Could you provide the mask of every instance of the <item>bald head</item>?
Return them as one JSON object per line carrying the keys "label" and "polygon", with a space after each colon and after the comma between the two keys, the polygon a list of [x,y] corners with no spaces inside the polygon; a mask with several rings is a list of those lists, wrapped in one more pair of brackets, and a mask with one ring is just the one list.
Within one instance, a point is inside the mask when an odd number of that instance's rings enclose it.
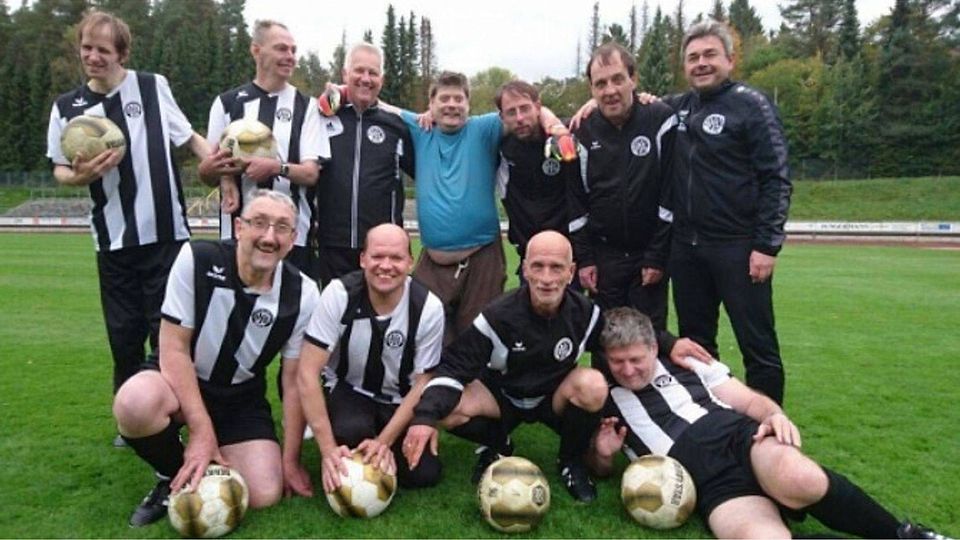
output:
{"label": "bald head", "polygon": [[563,235],[555,231],[550,230],[539,233],[533,236],[527,244],[526,257],[548,253],[552,255],[561,257],[564,262],[569,264],[573,262],[572,248],[568,239]]}
{"label": "bald head", "polygon": [[369,229],[365,238],[364,246],[363,250],[366,251],[374,245],[388,244],[394,246],[400,246],[402,250],[412,257],[412,250],[408,233],[401,227],[391,223],[385,223]]}

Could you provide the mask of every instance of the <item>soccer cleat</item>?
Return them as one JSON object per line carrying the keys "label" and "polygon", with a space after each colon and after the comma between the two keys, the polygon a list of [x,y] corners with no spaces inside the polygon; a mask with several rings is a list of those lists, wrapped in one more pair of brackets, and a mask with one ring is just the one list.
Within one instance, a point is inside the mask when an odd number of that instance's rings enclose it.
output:
{"label": "soccer cleat", "polygon": [[128,445],[121,435],[117,434],[112,441],[112,447],[120,449],[128,447]]}
{"label": "soccer cleat", "polygon": [[170,491],[170,484],[169,480],[160,480],[136,508],[130,518],[129,523],[130,527],[141,527],[155,522],[161,519],[167,514]]}
{"label": "soccer cleat", "polygon": [[943,535],[921,524],[906,520],[897,528],[897,537],[901,539],[918,539],[941,540],[949,540],[949,537]]}
{"label": "soccer cleat", "polygon": [[477,461],[472,472],[471,481],[474,484],[478,484],[487,468],[496,461],[504,457],[507,457],[513,454],[513,445],[509,440],[506,449],[501,452],[499,452],[488,446],[479,446],[475,452],[478,456]]}
{"label": "soccer cleat", "polygon": [[592,502],[597,496],[597,490],[592,480],[589,475],[586,467],[581,461],[575,460],[568,461],[558,461],[558,470],[564,484],[568,491],[577,501],[584,502]]}

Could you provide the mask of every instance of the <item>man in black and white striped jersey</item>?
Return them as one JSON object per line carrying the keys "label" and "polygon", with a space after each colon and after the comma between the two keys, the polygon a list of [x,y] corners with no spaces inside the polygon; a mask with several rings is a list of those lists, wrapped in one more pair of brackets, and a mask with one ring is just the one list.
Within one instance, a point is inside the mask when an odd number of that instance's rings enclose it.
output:
{"label": "man in black and white striped jersey", "polygon": [[698,511],[717,538],[788,538],[792,536],[781,515],[801,517],[808,513],[834,530],[869,538],[944,538],[930,529],[907,521],[901,522],[844,476],[816,463],[800,451],[801,439],[798,429],[773,400],[731,377],[729,369],[718,361],[707,364],[692,361],[692,371],[680,367],[659,351],[650,318],[631,307],[605,311],[605,323],[599,339],[604,351],[605,365],[601,367],[613,381],[603,421],[594,439],[588,461],[595,472],[604,475],[612,473],[614,455],[622,448],[631,459],[644,454],[668,455],[680,462],[689,472],[696,487]]}
{"label": "man in black and white striped jersey", "polygon": [[[298,464],[304,423],[296,382],[297,362],[306,326],[320,298],[316,283],[283,259],[289,252],[295,237],[297,209],[287,195],[272,190],[256,190],[235,225],[237,241],[196,241],[184,246],[171,269],[163,307],[158,361],[130,378],[118,391],[113,410],[121,433],[137,454],[154,468],[160,481],[131,515],[130,526],[143,526],[164,516],[168,494],[188,484],[195,488],[210,461],[236,468],[248,483],[251,507],[274,505],[285,491],[312,496],[309,474]],[[280,353],[282,381],[286,389],[283,411],[285,433],[282,451],[277,439],[270,406],[265,397],[267,365]],[[190,438],[185,450],[179,439],[180,427],[186,423]]]}
{"label": "man in black and white striped jersey", "polygon": [[[322,132],[316,100],[303,94],[288,82],[297,65],[296,44],[287,27],[276,21],[262,20],[255,23],[251,52],[256,64],[255,80],[223,93],[215,98],[211,107],[208,122],[207,140],[212,147],[218,144],[222,133],[231,122],[243,118],[255,119],[271,128],[278,147],[278,156],[270,158],[256,157],[242,160],[242,175],[220,178],[222,202],[221,238],[233,238],[235,218],[241,214],[250,190],[257,187],[277,190],[291,196],[299,210],[295,243],[290,256],[292,262],[311,277],[316,278],[313,258],[310,253],[311,228],[315,213],[314,192],[322,160],[330,159],[330,151],[326,133]],[[220,150],[216,156],[226,161],[230,160],[226,151]]]}
{"label": "man in black and white striped jersey", "polygon": [[[106,12],[92,11],[78,23],[76,38],[87,83],[57,98],[50,113],[47,155],[53,162],[53,174],[60,184],[88,187],[94,205],[91,214],[91,228],[96,249],[102,308],[114,364],[113,393],[138,370],[145,358],[144,342],[148,339],[152,350],[156,348],[163,291],[169,270],[181,246],[190,236],[178,166],[173,157],[173,147],[187,145],[201,160],[209,154],[209,146],[193,129],[173,98],[168,82],[162,75],[128,70],[124,66],[130,55],[132,38],[126,22]],[[120,128],[126,140],[126,151],[107,150],[96,156],[79,156],[71,162],[61,152],[60,138],[68,120],[81,115],[107,117]],[[119,436],[113,444],[123,446]]]}
{"label": "man in black and white striped jersey", "polygon": [[[440,464],[435,455],[428,457],[412,472],[401,452],[400,445],[413,414],[413,409],[428,378],[425,372],[439,363],[444,331],[444,310],[440,299],[408,275],[413,263],[409,235],[395,224],[381,224],[369,230],[360,255],[361,269],[334,280],[325,288],[308,328],[300,362],[300,392],[305,414],[314,433],[322,456],[323,487],[329,492],[339,486],[339,470],[344,469],[340,457],[349,456],[352,448],[362,451],[366,460],[385,470],[397,471],[400,486],[423,487],[435,484],[439,480]],[[325,393],[320,386],[321,370],[325,373],[327,388]]]}

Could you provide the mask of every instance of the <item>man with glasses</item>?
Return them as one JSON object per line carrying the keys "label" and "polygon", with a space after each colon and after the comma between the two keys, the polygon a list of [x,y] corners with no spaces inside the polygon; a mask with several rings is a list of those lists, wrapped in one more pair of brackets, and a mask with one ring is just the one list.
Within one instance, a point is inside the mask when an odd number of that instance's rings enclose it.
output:
{"label": "man with glasses", "polygon": [[[119,389],[113,406],[120,433],[137,454],[155,469],[159,482],[132,514],[130,526],[142,526],[156,521],[165,515],[168,495],[184,486],[195,488],[211,461],[236,468],[248,483],[251,507],[264,507],[276,503],[285,491],[311,497],[313,491],[308,474],[298,463],[304,423],[296,381],[297,365],[305,329],[320,297],[315,283],[283,259],[293,246],[298,212],[289,195],[263,189],[253,192],[241,216],[235,219],[236,241],[197,241],[184,245],[171,270],[162,311],[158,357]],[[267,366],[279,352],[282,362],[284,441],[282,452],[277,438],[270,406],[265,397]],[[185,449],[180,441],[180,427],[186,425],[190,437]]]}

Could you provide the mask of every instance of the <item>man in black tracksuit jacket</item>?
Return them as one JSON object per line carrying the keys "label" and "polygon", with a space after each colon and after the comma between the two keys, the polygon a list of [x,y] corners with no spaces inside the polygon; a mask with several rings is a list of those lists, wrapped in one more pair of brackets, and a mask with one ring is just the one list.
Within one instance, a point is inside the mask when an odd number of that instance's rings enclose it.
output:
{"label": "man in black tracksuit jacket", "polygon": [[370,228],[383,223],[403,224],[404,192],[401,171],[413,176],[413,148],[408,129],[397,115],[386,113],[377,106],[379,93],[382,87],[381,54],[375,46],[361,43],[350,50],[343,73],[348,101],[332,116],[323,118],[322,123],[330,142],[332,160],[324,165],[317,186],[319,257],[319,277],[323,284],[359,268],[359,256],[364,238]]}
{"label": "man in black tracksuit jacket", "polygon": [[731,39],[726,27],[711,20],[691,27],[684,39],[684,67],[692,91],[665,101],[675,109],[678,121],[674,163],[676,174],[670,206],[674,216],[669,270],[673,284],[680,335],[694,339],[718,357],[716,342],[719,304],[724,303],[743,356],[748,384],[782,404],[784,389],[784,376],[774,321],[771,280],[774,263],[785,239],[784,228],[792,189],[787,166],[787,143],[776,108],[762,93],[728,78],[733,67]]}
{"label": "man in black tracksuit jacket", "polygon": [[675,119],[669,107],[661,103],[640,106],[635,100],[634,64],[632,55],[620,46],[609,42],[596,50],[588,67],[592,93],[601,113],[587,117],[576,133],[582,147],[580,159],[583,178],[570,183],[570,227],[581,284],[592,292],[602,309],[630,305],[649,316],[657,330],[665,329],[667,313],[667,277],[664,273],[669,245],[670,215],[660,206],[663,186],[668,177]]}
{"label": "man in black tracksuit jacket", "polygon": [[500,147],[500,163],[497,173],[497,189],[509,221],[508,239],[519,255],[521,268],[527,243],[536,233],[546,230],[553,230],[566,234],[568,226],[567,184],[573,179],[579,180],[579,160],[562,161],[553,156],[544,156],[544,144],[547,136],[540,124],[539,113],[541,104],[538,90],[531,84],[516,79],[506,83],[499,88],[495,98],[501,119],[510,133],[502,139]]}

